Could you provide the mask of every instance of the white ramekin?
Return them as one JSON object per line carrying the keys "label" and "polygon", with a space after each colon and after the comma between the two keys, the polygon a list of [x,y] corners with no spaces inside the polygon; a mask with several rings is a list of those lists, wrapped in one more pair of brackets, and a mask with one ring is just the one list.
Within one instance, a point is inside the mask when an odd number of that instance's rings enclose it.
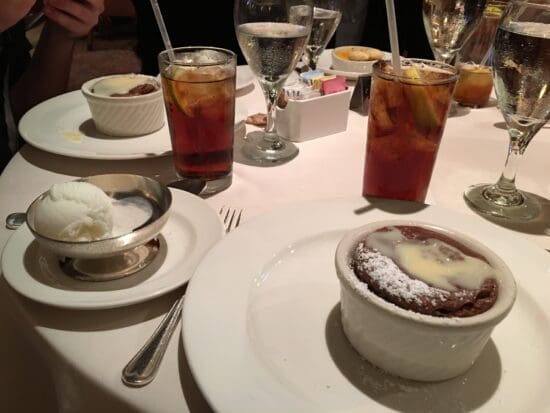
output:
{"label": "white ramekin", "polygon": [[367,51],[372,48],[361,46],[339,46],[341,47],[334,48],[331,52],[332,68],[335,70],[350,72],[367,73],[371,73],[374,64],[378,59],[373,60],[355,61],[343,58],[338,55],[339,52],[345,50],[350,50],[352,49],[362,51]]}
{"label": "white ramekin", "polygon": [[[360,355],[375,365],[392,374],[410,379],[422,381],[437,381],[449,379],[461,374],[471,367],[485,346],[493,329],[510,311],[516,298],[516,285],[512,274],[504,262],[493,252],[480,242],[458,232],[422,222],[402,220],[388,220],[375,222],[356,229],[345,235],[338,245],[335,256],[335,264],[341,287],[341,316],[344,332],[350,342]],[[495,275],[498,285],[498,296],[494,305],[483,313],[469,317],[439,317],[426,315],[403,309],[387,301],[370,291],[366,283],[357,281],[357,277],[350,265],[351,257],[356,246],[368,234],[380,228],[393,225],[411,225],[424,227],[451,237],[484,256],[490,264],[497,270]]]}
{"label": "white ramekin", "polygon": [[145,135],[156,131],[163,127],[165,120],[165,113],[161,85],[157,90],[145,95],[126,97],[113,97],[94,94],[92,90],[95,83],[105,78],[127,76],[140,76],[149,82],[154,81],[158,83],[155,77],[138,74],[122,74],[99,77],[89,80],[82,85],[81,90],[87,101],[96,127],[101,132],[108,135],[121,137]]}

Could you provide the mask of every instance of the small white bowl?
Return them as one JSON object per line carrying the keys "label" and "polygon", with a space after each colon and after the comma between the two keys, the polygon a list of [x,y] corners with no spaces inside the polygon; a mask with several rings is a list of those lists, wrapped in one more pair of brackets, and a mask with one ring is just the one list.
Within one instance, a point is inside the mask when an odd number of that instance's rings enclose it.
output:
{"label": "small white bowl", "polygon": [[[331,53],[332,61],[332,67],[334,70],[363,73],[371,73],[373,65],[376,61],[385,57],[385,53],[377,49],[361,46],[342,46],[333,49]],[[350,52],[368,53],[370,55],[376,55],[376,58],[368,60],[350,60],[348,56]]]}
{"label": "small white bowl", "polygon": [[[119,74],[100,77],[86,81],[80,89],[87,100],[96,128],[102,133],[117,137],[139,136],[149,134],[163,128],[165,120],[165,113],[161,86],[155,77],[138,74]],[[114,97],[102,95],[93,92],[93,88],[96,83],[104,79],[117,77],[142,77],[145,83],[153,83],[159,88],[153,92],[144,95],[124,97]]]}
{"label": "small white bowl", "polygon": [[[360,355],[375,365],[392,374],[409,379],[424,381],[436,381],[445,380],[460,375],[471,367],[485,346],[493,329],[511,311],[516,295],[516,285],[512,274],[503,261],[493,252],[481,243],[465,235],[443,228],[420,222],[400,220],[389,220],[371,223],[350,232],[340,242],[336,250],[335,264],[341,287],[341,315],[344,332],[350,342]],[[360,282],[350,265],[352,255],[358,243],[370,233],[380,228],[395,225],[411,225],[423,227],[449,236],[484,256],[492,267],[496,269],[495,276],[498,286],[498,296],[493,306],[483,313],[469,317],[439,317],[422,314],[404,309],[389,302],[370,291],[366,283]]]}

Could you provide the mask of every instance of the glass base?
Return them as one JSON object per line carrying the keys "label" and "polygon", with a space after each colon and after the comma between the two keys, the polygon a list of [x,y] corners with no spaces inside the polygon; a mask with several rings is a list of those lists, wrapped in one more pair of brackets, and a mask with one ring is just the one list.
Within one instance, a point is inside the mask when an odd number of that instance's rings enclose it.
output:
{"label": "glass base", "polygon": [[169,186],[184,190],[188,192],[196,194],[202,197],[216,194],[228,188],[232,182],[232,172],[220,178],[208,180],[204,180],[196,178],[190,178],[177,174],[179,180],[168,185]]}
{"label": "glass base", "polygon": [[454,100],[452,100],[450,105],[449,110],[448,117],[452,117],[457,115],[459,114],[459,110],[458,102],[457,102]]}
{"label": "glass base", "polygon": [[144,244],[116,255],[107,257],[93,259],[75,258],[66,257],[60,261],[60,268],[68,275],[79,280],[90,281],[109,281],[125,277],[133,274],[144,268],[151,263],[159,251],[160,247],[160,241],[155,238]]}
{"label": "glass base", "polygon": [[508,194],[498,191],[493,184],[480,184],[469,187],[464,193],[464,198],[469,207],[475,211],[484,214],[507,219],[528,220],[533,219],[540,215],[542,210],[540,205],[537,201],[520,191],[516,191]]}
{"label": "glass base", "polygon": [[298,147],[291,142],[282,138],[275,140],[269,140],[265,138],[265,133],[260,131],[256,131],[248,134],[242,149],[243,154],[248,158],[260,164],[278,164],[287,162],[295,158],[299,152]]}
{"label": "glass base", "polygon": [[[480,108],[487,106],[488,102],[489,101],[485,101],[482,103],[477,103],[463,102],[455,101],[460,107],[473,108],[475,109]],[[457,110],[456,107],[455,110]]]}

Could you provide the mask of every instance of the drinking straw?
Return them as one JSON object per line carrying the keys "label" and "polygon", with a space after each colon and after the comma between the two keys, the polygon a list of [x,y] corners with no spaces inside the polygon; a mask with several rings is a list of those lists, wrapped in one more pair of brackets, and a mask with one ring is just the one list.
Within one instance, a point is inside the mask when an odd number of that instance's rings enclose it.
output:
{"label": "drinking straw", "polygon": [[385,0],[386,6],[388,24],[390,40],[390,44],[392,59],[392,64],[395,74],[400,75],[401,73],[400,57],[399,48],[397,29],[396,20],[395,9],[393,0]]}
{"label": "drinking straw", "polygon": [[167,51],[169,58],[171,62],[175,61],[175,56],[172,47],[170,39],[165,25],[157,0],[150,0],[151,5],[158,25],[165,48]]}
{"label": "drinking straw", "polygon": [[485,66],[488,60],[491,55],[491,54],[493,47],[491,46],[486,53],[479,64],[479,66]]}

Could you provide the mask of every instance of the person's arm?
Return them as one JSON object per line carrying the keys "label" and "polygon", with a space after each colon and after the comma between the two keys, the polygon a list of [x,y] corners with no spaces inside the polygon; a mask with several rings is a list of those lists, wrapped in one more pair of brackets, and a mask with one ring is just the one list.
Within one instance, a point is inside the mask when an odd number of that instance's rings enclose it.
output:
{"label": "person's arm", "polygon": [[13,26],[20,20],[30,11],[36,0],[1,0],[0,5],[0,32],[2,32]]}
{"label": "person's arm", "polygon": [[74,47],[76,39],[85,35],[96,25],[104,5],[103,0],[44,0],[44,13],[48,19],[46,23],[35,51],[27,69],[10,91],[10,99],[13,116],[16,121],[29,109],[39,103],[49,98],[65,92],[67,87]]}

